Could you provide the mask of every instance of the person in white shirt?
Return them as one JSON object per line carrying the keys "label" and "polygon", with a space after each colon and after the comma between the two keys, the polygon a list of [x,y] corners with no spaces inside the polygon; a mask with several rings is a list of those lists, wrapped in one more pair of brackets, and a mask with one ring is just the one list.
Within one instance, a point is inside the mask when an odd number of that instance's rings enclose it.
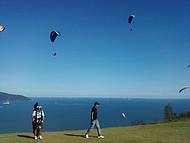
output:
{"label": "person in white shirt", "polygon": [[43,111],[41,106],[37,106],[37,109],[33,111],[32,116],[32,121],[34,124],[34,139],[39,139],[37,138],[42,139],[43,139],[42,135],[42,131],[44,120],[45,115]]}

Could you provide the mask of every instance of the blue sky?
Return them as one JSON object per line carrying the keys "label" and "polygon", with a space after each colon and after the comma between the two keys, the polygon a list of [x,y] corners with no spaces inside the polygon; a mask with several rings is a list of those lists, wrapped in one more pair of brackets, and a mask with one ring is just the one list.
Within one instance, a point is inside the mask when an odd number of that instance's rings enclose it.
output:
{"label": "blue sky", "polygon": [[[86,0],[9,0],[0,0],[0,23],[6,26],[6,30],[0,34],[0,65],[1,69],[0,76],[0,89],[5,92],[22,94],[28,96],[69,96],[119,97],[179,98],[178,89],[186,85],[190,85],[190,71],[185,67],[190,64],[190,1],[186,0]],[[53,30],[58,30],[63,34],[57,39],[52,49],[52,44],[49,39],[49,33]],[[136,15],[133,25],[133,31],[130,31],[127,19],[130,14]],[[190,92],[186,91],[181,97],[190,97]],[[52,54],[56,50],[57,56],[53,58]]]}

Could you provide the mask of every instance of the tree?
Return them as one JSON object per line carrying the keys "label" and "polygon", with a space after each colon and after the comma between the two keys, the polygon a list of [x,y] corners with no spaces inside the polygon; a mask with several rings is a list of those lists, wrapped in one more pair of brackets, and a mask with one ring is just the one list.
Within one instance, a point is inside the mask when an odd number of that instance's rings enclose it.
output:
{"label": "tree", "polygon": [[173,107],[169,104],[167,104],[164,108],[164,120],[167,121],[172,121],[173,117],[174,119],[174,114],[172,108]]}

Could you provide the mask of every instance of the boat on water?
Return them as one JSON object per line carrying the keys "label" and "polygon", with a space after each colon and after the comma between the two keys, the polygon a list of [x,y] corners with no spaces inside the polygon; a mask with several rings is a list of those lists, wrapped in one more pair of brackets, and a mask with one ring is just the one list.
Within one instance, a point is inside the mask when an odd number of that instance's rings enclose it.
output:
{"label": "boat on water", "polygon": [[3,105],[9,105],[10,104],[9,100],[5,100],[7,101],[3,101]]}

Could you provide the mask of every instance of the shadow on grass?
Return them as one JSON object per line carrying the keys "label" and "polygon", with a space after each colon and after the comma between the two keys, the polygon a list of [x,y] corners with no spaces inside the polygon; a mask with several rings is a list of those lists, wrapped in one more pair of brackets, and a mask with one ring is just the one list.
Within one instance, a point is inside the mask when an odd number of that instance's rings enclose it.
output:
{"label": "shadow on grass", "polygon": [[[85,135],[77,134],[67,133],[63,135],[75,137],[85,138]],[[97,136],[95,136],[89,135],[89,137],[97,138]]]}
{"label": "shadow on grass", "polygon": [[34,139],[34,137],[33,136],[25,135],[17,135],[18,137],[25,138]]}

